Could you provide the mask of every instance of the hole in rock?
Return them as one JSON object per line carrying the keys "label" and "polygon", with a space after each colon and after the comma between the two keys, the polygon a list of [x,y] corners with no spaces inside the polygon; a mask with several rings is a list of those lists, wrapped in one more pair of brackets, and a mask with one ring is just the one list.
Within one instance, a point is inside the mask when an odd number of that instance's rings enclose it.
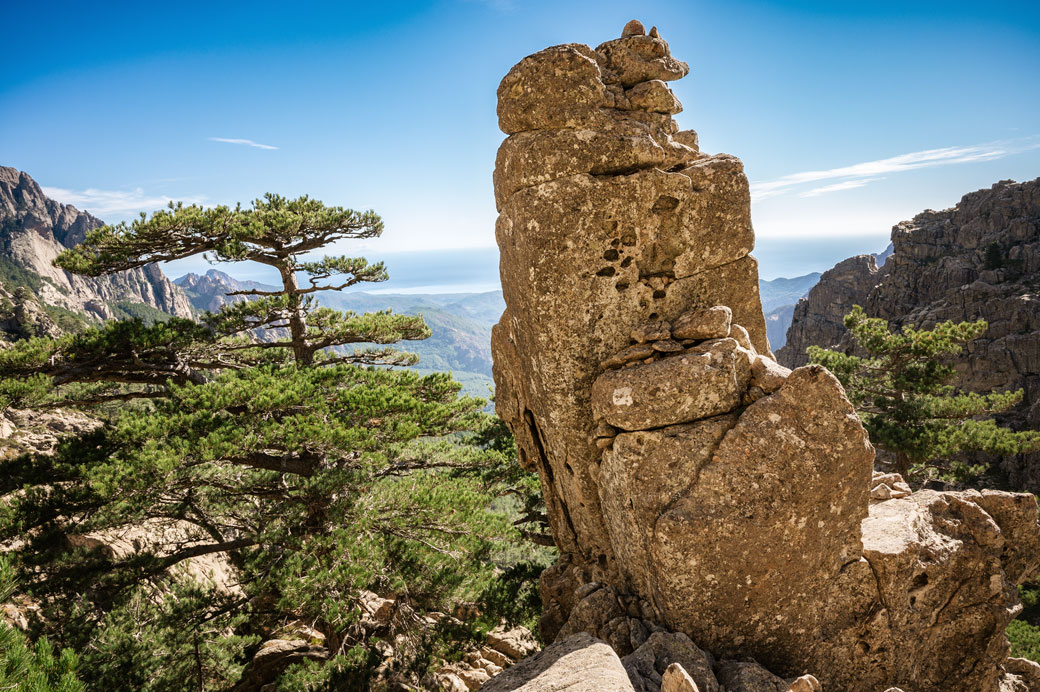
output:
{"label": "hole in rock", "polygon": [[662,290],[657,290],[653,292],[653,298],[656,299],[664,299],[666,296],[666,292]]}
{"label": "hole in rock", "polygon": [[678,206],[680,202],[677,198],[667,195],[662,195],[657,199],[652,208],[652,211],[659,213],[674,210]]}
{"label": "hole in rock", "polygon": [[616,290],[619,292],[627,290],[629,288],[629,284],[626,282],[620,282],[615,285]]}
{"label": "hole in rock", "polygon": [[616,261],[619,257],[619,252],[615,249],[608,249],[603,255],[603,259],[610,261]]}
{"label": "hole in rock", "polygon": [[612,267],[608,266],[599,270],[597,273],[597,276],[606,277],[615,276],[616,270]]}
{"label": "hole in rock", "polygon": [[631,265],[633,261],[633,257],[627,257],[622,261],[621,266],[622,268],[626,268]]}

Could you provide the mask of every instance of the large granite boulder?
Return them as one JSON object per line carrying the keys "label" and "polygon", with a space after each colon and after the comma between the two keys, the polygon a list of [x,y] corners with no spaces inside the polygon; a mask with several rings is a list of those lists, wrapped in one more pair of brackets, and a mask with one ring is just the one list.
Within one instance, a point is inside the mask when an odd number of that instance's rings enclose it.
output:
{"label": "large granite boulder", "polygon": [[518,64],[499,91],[502,128],[511,134],[500,151],[496,181],[502,284],[507,307],[493,334],[497,409],[516,437],[522,465],[539,473],[560,560],[541,576],[543,639],[562,641],[582,633],[600,639],[624,659],[635,689],[660,689],[673,662],[685,671],[668,675],[669,685],[744,690],[875,692],[896,686],[916,692],[996,692],[1020,684],[1007,668],[1006,625],[1020,607],[1014,587],[1040,564],[1040,530],[1034,497],[1004,493],[911,493],[900,477],[872,474],[873,450],[838,380],[818,365],[789,370],[775,362],[767,344],[759,296],[746,179],[737,158],[701,154],[694,137],[681,134],[668,115],[677,109],[661,81],[686,74],[657,34],[630,22],[622,38],[593,49],[572,44],[548,49]]}
{"label": "large granite boulder", "polygon": [[[750,219],[748,184],[739,160],[726,155],[708,156],[689,145],[696,137],[679,135],[678,127],[649,94],[660,91],[661,83],[639,88],[639,84],[683,76],[686,67],[668,57],[666,42],[643,34],[610,42],[609,55],[575,44],[550,48],[524,60],[510,71],[499,90],[499,123],[511,136],[502,144],[496,167],[496,192],[500,214],[496,229],[507,310],[493,332],[497,409],[517,437],[522,465],[540,472],[555,538],[565,552],[582,558],[574,563],[604,578],[618,573],[591,472],[600,452],[590,441],[595,425],[591,411],[592,384],[601,373],[598,364],[626,346],[633,328],[652,320],[672,321],[693,308],[731,307],[733,321],[744,326],[759,352],[769,353],[759,298]],[[579,143],[569,150],[562,142],[572,135]],[[626,95],[635,89],[635,103]]]}
{"label": "large granite boulder", "polygon": [[614,650],[607,644],[584,633],[579,633],[547,647],[537,654],[502,672],[481,687],[484,692],[634,692],[626,670]]}

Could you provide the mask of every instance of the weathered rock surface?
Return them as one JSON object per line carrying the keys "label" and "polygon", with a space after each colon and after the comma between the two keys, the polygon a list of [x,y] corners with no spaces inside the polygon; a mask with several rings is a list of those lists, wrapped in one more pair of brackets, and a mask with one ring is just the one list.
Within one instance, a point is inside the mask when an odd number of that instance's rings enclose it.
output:
{"label": "weathered rock surface", "polygon": [[[1040,179],[1025,182],[1002,181],[989,188],[966,194],[954,208],[943,211],[926,211],[892,229],[892,252],[881,269],[874,272],[872,256],[859,256],[842,262],[822,276],[818,285],[797,306],[786,346],[777,353],[779,361],[791,367],[805,363],[804,351],[810,344],[847,351],[852,348],[841,318],[855,303],[863,306],[869,316],[887,319],[894,328],[909,324],[929,329],[939,322],[985,319],[990,326],[983,336],[967,345],[959,364],[959,385],[970,391],[1025,389],[1025,403],[997,419],[1016,429],[1040,429],[1040,300],[1036,278],[1040,270]],[[1013,487],[1040,493],[1040,453],[997,458]]]}
{"label": "weathered rock surface", "polygon": [[662,677],[661,692],[699,692],[699,688],[691,676],[677,663],[671,663]]}
{"label": "weathered rock surface", "polygon": [[[399,667],[400,660],[416,656],[416,642],[400,634],[401,623],[408,622],[413,626],[418,619],[430,628],[446,622],[461,627],[464,619],[480,616],[475,603],[458,603],[451,615],[439,612],[430,612],[420,615],[404,600],[379,595],[362,589],[356,603],[362,613],[359,622],[369,638],[378,639],[376,646],[383,658],[382,662],[373,672],[373,685],[380,690],[393,676],[395,667]],[[529,630],[520,626],[511,627],[501,624],[486,634],[483,644],[473,645],[458,659],[450,662],[442,661],[438,667],[425,675],[420,682],[421,688],[462,692],[477,689],[504,670],[539,650],[539,644]]]}
{"label": "weathered rock surface", "polygon": [[662,513],[676,502],[686,491],[697,483],[702,468],[709,463],[723,438],[737,423],[738,415],[724,415],[692,423],[617,435],[611,448],[603,453],[598,473],[603,508],[609,533],[619,539],[614,545],[628,582],[639,587],[639,593],[653,593],[661,576],[660,566],[652,563],[651,544],[655,534],[647,528],[654,527]]}
{"label": "weathered rock surface", "polygon": [[726,306],[716,306],[711,308],[692,310],[680,316],[672,330],[673,337],[680,339],[710,339],[729,337],[732,320],[732,313]]}
{"label": "weathered rock surface", "polygon": [[[93,278],[71,274],[50,264],[60,252],[81,242],[89,230],[102,226],[103,222],[89,214],[48,198],[39,186],[28,174],[9,167],[0,167],[0,258],[38,277],[34,291],[42,303],[63,308],[79,314],[90,323],[110,318],[113,304],[119,302],[138,303],[179,317],[191,317],[192,309],[185,297],[163,274],[157,265],[152,265],[103,277]],[[18,337],[29,335],[21,333],[15,324],[1,325]],[[13,294],[15,289],[8,285],[6,293]]]}
{"label": "weathered rock surface", "polygon": [[1009,658],[1005,665],[1006,670],[1011,674],[1019,677],[1020,679],[1030,691],[1040,689],[1040,663],[1028,659],[1018,658]]}
{"label": "weathered rock surface", "polygon": [[822,692],[822,686],[818,680],[812,674],[807,674],[790,681],[789,692]]}
{"label": "weathered rock surface", "polygon": [[481,687],[484,692],[634,692],[626,671],[617,655],[609,645],[581,632],[547,647],[539,653],[506,670]]}
{"label": "weathered rock surface", "polygon": [[[780,390],[751,404],[722,439],[711,458],[681,496],[661,510],[654,525],[648,562],[656,566],[656,579],[650,600],[660,611],[667,626],[687,632],[695,641],[722,656],[747,652],[763,661],[782,658],[780,651],[820,625],[821,608],[813,602],[828,591],[847,563],[860,557],[859,524],[866,515],[872,450],[835,377],[817,365],[794,371]],[[778,602],[803,606],[777,609]]]}
{"label": "weathered rock surface", "polygon": [[665,688],[665,679],[671,669],[671,677],[680,678],[671,684],[681,690],[685,678],[689,678],[699,692],[720,692],[720,687],[713,671],[715,662],[712,656],[695,645],[684,633],[655,632],[637,650],[621,659],[637,692],[656,692]]}
{"label": "weathered rock surface", "polygon": [[[601,52],[576,44],[553,47],[525,59],[510,71],[499,89],[499,124],[510,136],[502,146],[496,166],[496,187],[500,216],[496,227],[507,310],[493,332],[497,409],[517,435],[523,465],[541,472],[550,518],[559,545],[605,576],[617,573],[591,471],[599,451],[588,441],[595,427],[590,409],[592,383],[600,373],[598,365],[628,346],[631,330],[653,320],[672,321],[691,308],[731,307],[733,320],[747,327],[758,350],[768,354],[752,249],[748,185],[739,160],[725,155],[707,156],[671,137],[679,130],[667,114],[634,108],[628,99],[619,110],[617,98],[640,83],[680,77],[688,68],[668,56],[665,41],[641,34],[611,42]],[[537,137],[559,137],[567,129],[583,142],[577,160],[564,165],[541,156]],[[633,154],[618,158],[613,147],[599,144],[636,136],[642,150],[664,152],[649,159]]]}
{"label": "weathered rock surface", "polygon": [[743,692],[789,692],[790,687],[784,680],[777,677],[761,666],[753,662],[728,661],[721,663],[718,669],[718,678],[726,690],[739,690]]}
{"label": "weathered rock surface", "polygon": [[42,411],[7,408],[0,413],[0,458],[9,458],[25,453],[34,453],[45,454],[53,452],[60,439],[67,436],[85,433],[100,426],[102,422],[78,411],[63,409],[57,409]]}
{"label": "weathered rock surface", "polygon": [[750,361],[739,352],[736,340],[720,339],[702,352],[691,351],[676,356],[633,367],[605,372],[593,384],[591,397],[593,416],[623,430],[646,430],[721,414],[732,410],[738,406],[751,375]]}
{"label": "weathered rock surface", "polygon": [[502,83],[499,108],[504,130],[530,136],[584,127],[591,153],[614,132],[624,137],[632,113],[667,156],[663,164],[632,155],[626,169],[605,149],[611,170],[599,172],[583,160],[562,171],[512,134],[499,153],[502,173],[522,157],[527,182],[505,185],[500,174],[498,236],[506,310],[493,335],[498,410],[516,436],[523,465],[539,472],[560,560],[541,577],[543,638],[560,641],[581,633],[603,640],[623,658],[635,689],[659,690],[669,665],[679,663],[701,689],[788,691],[789,687],[874,692],[896,685],[917,692],[997,692],[1019,682],[1005,667],[1008,647],[1003,628],[1019,608],[1015,586],[1040,564],[1040,529],[1034,497],[1004,493],[909,493],[901,478],[873,475],[873,449],[838,380],[818,365],[789,370],[775,363],[767,345],[758,293],[746,182],[736,158],[702,154],[672,139],[667,113],[629,110],[636,85],[684,72],[669,59],[665,42],[630,25],[623,38],[593,50],[573,45],[551,48],[521,62]]}
{"label": "weathered rock surface", "polygon": [[888,680],[910,689],[997,689],[1009,648],[1003,633],[1008,622],[1021,610],[1014,587],[1040,566],[1037,558],[1036,503],[1031,496],[993,491],[946,492],[920,491],[908,497],[874,504],[863,526],[864,555],[877,581],[884,619],[873,622],[870,638],[875,657],[878,651],[905,652],[884,657]]}
{"label": "weathered rock surface", "polygon": [[[537,654],[498,674],[479,688],[485,692],[787,692],[820,692],[819,684],[811,674],[789,684],[753,661],[718,661],[709,653],[700,649],[684,634],[657,629],[635,650],[619,659],[614,646],[607,641],[585,631],[562,633],[557,642]],[[606,587],[593,592],[613,597],[611,588]],[[476,689],[460,680],[458,689]],[[816,687],[804,687],[809,681],[816,682]],[[442,683],[444,689],[451,689]]]}

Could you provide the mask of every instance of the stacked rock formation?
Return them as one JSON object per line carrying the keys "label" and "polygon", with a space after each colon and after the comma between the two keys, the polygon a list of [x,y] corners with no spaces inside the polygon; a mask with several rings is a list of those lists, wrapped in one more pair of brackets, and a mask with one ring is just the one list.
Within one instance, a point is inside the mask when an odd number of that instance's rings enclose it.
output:
{"label": "stacked rock formation", "polygon": [[736,321],[747,328],[756,347],[768,353],[757,287],[747,182],[737,158],[701,155],[693,132],[679,132],[670,116],[682,108],[664,82],[685,75],[689,67],[671,57],[662,38],[631,32],[594,50],[576,43],[553,47],[526,58],[509,72],[499,88],[499,124],[510,136],[499,149],[495,174],[496,199],[500,213],[496,228],[507,309],[492,335],[498,410],[517,436],[523,465],[541,472],[555,536],[559,548],[605,575],[617,572],[591,468],[601,455],[591,440],[595,427],[590,411],[591,389],[601,362],[617,353],[637,326],[656,319],[672,321],[690,308],[729,305]]}
{"label": "stacked rock formation", "polygon": [[[682,633],[721,660],[751,657],[784,679],[814,673],[825,690],[879,692],[897,684],[916,691],[993,692],[1025,683],[1007,671],[1006,624],[1020,608],[1014,586],[1040,565],[1040,537],[1034,498],[1004,493],[908,493],[900,478],[873,478],[871,446],[838,381],[816,365],[789,371],[775,363],[769,351],[758,293],[747,183],[739,159],[699,152],[693,132],[680,132],[671,117],[681,107],[663,82],[687,74],[657,33],[630,22],[622,37],[593,49],[576,43],[553,47],[521,60],[499,87],[499,124],[509,136],[499,150],[495,179],[505,312],[493,333],[497,409],[517,438],[522,465],[539,473],[560,560],[542,576],[543,639],[559,641],[582,632],[604,640],[622,657],[636,653],[658,633]],[[658,676],[672,662],[655,655]]]}

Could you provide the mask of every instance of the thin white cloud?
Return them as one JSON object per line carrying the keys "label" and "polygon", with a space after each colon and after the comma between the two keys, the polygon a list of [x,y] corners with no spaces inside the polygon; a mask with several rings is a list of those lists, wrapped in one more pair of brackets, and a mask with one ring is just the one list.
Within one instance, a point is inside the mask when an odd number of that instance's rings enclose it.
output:
{"label": "thin white cloud", "polygon": [[[53,187],[41,187],[45,194],[49,197],[63,203],[72,205],[102,218],[115,215],[122,216],[139,212],[151,212],[166,206],[173,198],[162,195],[148,195],[141,187],[130,190],[105,190],[90,188],[79,191]],[[187,203],[202,203],[202,199],[194,198],[177,200]]]}
{"label": "thin white cloud", "polygon": [[252,140],[237,138],[232,138],[210,137],[210,141],[225,143],[242,145],[267,150],[278,150],[277,146],[258,143]]}
{"label": "thin white cloud", "polygon": [[913,152],[883,159],[830,169],[789,174],[773,180],[751,184],[751,196],[758,201],[785,194],[802,185],[826,181],[848,179],[843,183],[819,187],[800,195],[808,197],[844,189],[861,187],[888,174],[894,174],[924,168],[994,160],[1040,147],[1036,137],[1030,137],[1025,139],[970,146],[950,147]]}
{"label": "thin white cloud", "polygon": [[811,189],[798,195],[803,198],[814,197],[829,193],[834,192],[862,187],[871,182],[882,179],[881,177],[873,177],[855,180],[851,180],[843,182]]}

